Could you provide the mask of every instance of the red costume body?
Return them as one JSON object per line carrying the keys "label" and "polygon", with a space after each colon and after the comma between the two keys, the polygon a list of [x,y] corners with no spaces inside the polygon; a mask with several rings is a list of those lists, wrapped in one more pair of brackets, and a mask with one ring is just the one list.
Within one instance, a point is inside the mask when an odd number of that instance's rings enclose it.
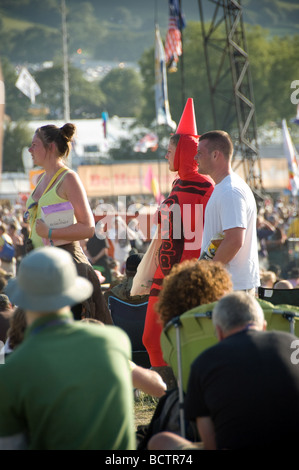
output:
{"label": "red costume body", "polygon": [[159,265],[155,274],[150,293],[143,336],[143,342],[148,352],[152,368],[166,365],[163,359],[160,343],[160,338],[162,330],[155,307],[164,277],[169,274],[173,265],[188,259],[196,258],[200,256],[205,207],[214,188],[214,183],[210,177],[198,174],[197,165],[194,159],[197,151],[198,138],[191,135],[181,135],[176,150],[174,162],[174,167],[178,173],[178,178],[174,181],[170,195],[164,200],[159,209],[158,216],[158,221],[160,225],[162,242],[159,253]]}

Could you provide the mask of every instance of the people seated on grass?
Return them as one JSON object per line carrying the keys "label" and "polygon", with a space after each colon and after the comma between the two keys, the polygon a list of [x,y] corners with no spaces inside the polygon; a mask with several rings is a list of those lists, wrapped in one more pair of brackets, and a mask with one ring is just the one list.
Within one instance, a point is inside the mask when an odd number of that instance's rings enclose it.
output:
{"label": "people seated on grass", "polygon": [[144,254],[136,252],[132,250],[126,261],[126,266],[125,275],[122,280],[118,283],[105,292],[104,295],[107,304],[109,296],[114,296],[123,301],[134,304],[138,304],[143,303],[148,301],[148,295],[139,295],[131,296],[130,292],[132,288],[133,279],[137,271],[138,266],[141,261]]}

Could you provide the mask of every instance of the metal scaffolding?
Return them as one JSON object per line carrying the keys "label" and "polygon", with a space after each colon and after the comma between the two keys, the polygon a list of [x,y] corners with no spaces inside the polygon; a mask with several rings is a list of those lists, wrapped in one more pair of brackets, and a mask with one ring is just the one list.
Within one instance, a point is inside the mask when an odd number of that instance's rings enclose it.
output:
{"label": "metal scaffolding", "polygon": [[[232,164],[234,170],[243,165],[245,179],[249,186],[258,193],[263,190],[261,165],[257,140],[257,130],[253,92],[246,42],[241,1],[231,0],[198,0],[205,57],[210,94],[214,125],[214,129],[230,130],[235,146],[235,151]],[[207,9],[211,20],[206,23],[205,18]],[[219,123],[219,113],[222,117],[223,122]],[[222,113],[216,112],[220,105]],[[209,53],[213,49],[213,54]]]}

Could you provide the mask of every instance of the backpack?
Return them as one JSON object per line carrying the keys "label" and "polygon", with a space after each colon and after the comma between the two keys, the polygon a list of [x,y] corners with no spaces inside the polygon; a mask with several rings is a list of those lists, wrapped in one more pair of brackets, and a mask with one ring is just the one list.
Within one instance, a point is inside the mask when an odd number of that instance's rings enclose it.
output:
{"label": "backpack", "polygon": [[[156,434],[163,431],[168,431],[180,435],[180,416],[179,412],[180,408],[179,397],[179,392],[178,388],[174,388],[174,389],[167,391],[159,400],[151,421],[148,426],[145,427],[139,426],[137,430],[137,450],[146,450],[149,439]],[[186,434],[185,438],[192,442],[198,442],[201,440],[199,436],[195,422],[190,421],[185,419],[185,426]]]}
{"label": "backpack", "polygon": [[9,243],[5,240],[4,239],[4,244],[1,251],[0,252],[0,259],[1,259],[6,262],[11,262],[12,260],[15,255],[15,251],[14,246]]}

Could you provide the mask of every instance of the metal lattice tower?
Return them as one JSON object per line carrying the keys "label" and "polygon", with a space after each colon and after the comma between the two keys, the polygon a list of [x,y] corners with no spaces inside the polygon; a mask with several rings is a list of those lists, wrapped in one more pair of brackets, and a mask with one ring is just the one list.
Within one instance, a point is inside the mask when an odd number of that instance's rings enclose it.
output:
{"label": "metal lattice tower", "polygon": [[[229,131],[233,137],[235,149],[232,165],[234,170],[243,164],[244,177],[251,189],[257,192],[262,189],[262,176],[257,137],[257,129],[252,85],[243,20],[241,2],[234,0],[198,0],[200,13],[204,48],[213,117],[214,127]],[[215,6],[210,23],[205,23],[204,14],[207,7],[211,10],[211,4]],[[219,123],[217,111],[221,105],[223,122]],[[215,56],[219,57],[215,64]],[[213,49],[213,54],[209,53]]]}

